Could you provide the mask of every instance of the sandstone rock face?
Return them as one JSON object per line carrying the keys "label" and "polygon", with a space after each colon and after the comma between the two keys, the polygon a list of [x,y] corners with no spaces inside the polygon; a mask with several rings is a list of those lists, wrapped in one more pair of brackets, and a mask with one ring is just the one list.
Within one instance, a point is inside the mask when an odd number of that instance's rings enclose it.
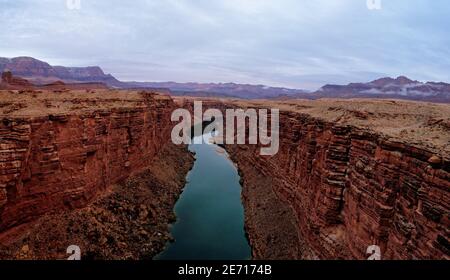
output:
{"label": "sandstone rock face", "polygon": [[[445,149],[442,155],[437,155],[435,150],[392,139],[369,128],[328,121],[306,113],[282,110],[280,114],[280,152],[272,157],[260,156],[260,147],[251,145],[226,145],[231,157],[238,164],[243,181],[243,198],[246,215],[246,225],[255,258],[284,258],[289,255],[299,258],[342,259],[367,259],[367,248],[374,245],[380,246],[383,259],[450,259],[449,221],[450,205],[450,159]],[[286,228],[286,209],[277,217],[272,217],[272,222],[265,224],[263,219],[258,217],[258,211],[266,211],[266,215],[272,215],[281,209],[278,203],[266,203],[268,195],[261,197],[257,193],[268,193],[267,186],[271,187],[278,198],[293,211],[299,242],[287,241],[293,246],[287,252],[271,255],[270,246],[279,246],[280,250],[285,250],[283,239],[290,238],[285,232],[272,228]],[[205,108],[223,109],[236,107],[236,102],[209,102],[203,103]],[[240,102],[240,107],[253,107],[250,103]],[[183,100],[187,109],[193,105]],[[305,110],[310,110],[311,104],[304,105]],[[264,235],[264,231],[272,231],[271,235]],[[390,128],[387,122],[384,127]]]}
{"label": "sandstone rock face", "polygon": [[[256,258],[278,258],[278,251],[283,250],[282,258],[365,259],[367,248],[372,245],[380,246],[383,259],[449,259],[450,159],[445,151],[440,154],[425,145],[414,145],[407,141],[393,140],[371,129],[341,122],[347,117],[357,117],[359,123],[371,118],[374,112],[345,114],[338,110],[320,110],[321,114],[342,115],[339,122],[326,120],[312,115],[312,104],[296,105],[311,113],[282,110],[280,117],[280,152],[272,157],[260,157],[260,147],[248,145],[230,145],[226,148],[240,169],[244,185],[243,191],[246,221],[250,241]],[[34,92],[21,94],[1,92],[0,147],[0,232],[33,220],[45,214],[82,207],[94,199],[100,191],[144,168],[155,159],[156,152],[169,141],[172,126],[170,115],[176,107],[171,98],[147,93],[118,92],[106,91],[93,94],[76,92],[52,94]],[[431,121],[436,127],[448,134],[447,120],[437,116],[440,121]],[[225,109],[236,105],[213,101],[204,106]],[[183,102],[183,106],[192,108],[190,102]],[[445,143],[445,137],[435,140]]]}
{"label": "sandstone rock face", "polygon": [[0,62],[1,71],[8,70],[12,72],[15,75],[24,77],[33,75],[38,76],[55,76],[56,74],[55,70],[47,63],[40,61],[30,57],[19,57],[10,59],[3,58],[2,64]]}
{"label": "sandstone rock face", "polygon": [[320,121],[305,115],[293,113],[281,113],[280,152],[272,158],[259,156],[259,149],[253,146],[229,147],[234,159],[239,163],[251,162],[261,174],[280,179],[283,183],[273,186],[276,194],[293,208],[296,215],[299,236],[304,239],[319,257],[324,259],[349,258],[366,259],[366,249],[372,245],[380,246],[383,259],[441,259],[450,257],[449,247],[450,171],[449,158],[437,166],[431,166],[427,159],[433,156],[431,152],[402,143],[392,142],[374,133],[349,126],[341,126]]}
{"label": "sandstone rock face", "polygon": [[53,68],[56,72],[58,77],[65,79],[88,80],[96,80],[105,78],[105,74],[101,68],[97,66],[87,67],[72,67],[54,66]]}
{"label": "sandstone rock face", "polygon": [[[99,106],[100,101],[92,101],[97,109],[84,110],[77,113],[43,114],[36,116],[24,116],[4,117],[0,124],[0,232],[34,219],[44,214],[54,212],[61,209],[70,209],[82,207],[94,198],[97,193],[110,185],[126,178],[133,173],[141,170],[152,162],[155,155],[170,139],[171,126],[170,115],[174,107],[173,101],[169,98],[143,93],[138,106],[126,107],[117,106],[113,108]],[[124,104],[126,100],[118,100]]]}
{"label": "sandstone rock face", "polygon": [[[169,143],[160,151],[151,164],[138,174],[134,174],[124,181],[109,187],[107,191],[99,195],[86,207],[74,211],[70,209],[53,214],[44,216],[29,224],[17,227],[0,236],[0,260],[16,259],[23,260],[64,260],[68,258],[67,249],[68,244],[75,244],[80,246],[82,260],[150,260],[162,251],[171,238],[168,225],[176,219],[173,208],[186,182],[186,175],[192,166],[194,160],[193,155],[187,152],[187,147]],[[13,233],[20,233],[17,238]]]}

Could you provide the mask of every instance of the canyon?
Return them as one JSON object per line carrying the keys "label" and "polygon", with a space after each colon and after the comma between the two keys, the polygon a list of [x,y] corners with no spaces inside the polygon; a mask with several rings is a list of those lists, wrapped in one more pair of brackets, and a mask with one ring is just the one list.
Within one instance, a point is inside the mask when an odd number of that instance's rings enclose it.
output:
{"label": "canyon", "polygon": [[[139,227],[131,223],[142,219],[145,226],[160,239],[160,251],[168,239],[167,224],[173,218],[172,207],[184,183],[185,175],[194,161],[187,150],[174,147],[169,151],[171,126],[170,115],[175,106],[170,97],[148,92],[78,91],[62,92],[29,90],[25,91],[0,91],[0,113],[2,120],[0,124],[0,244],[7,246],[1,251],[9,258],[16,253],[5,254],[24,243],[25,252],[36,251],[38,259],[61,255],[74,239],[85,236],[79,243],[89,247],[89,240],[101,250],[90,254],[94,256],[105,249],[105,242],[121,243],[112,236],[108,237],[108,224],[119,240],[130,235],[129,244],[133,240],[129,231],[139,231]],[[138,234],[138,240],[152,235],[143,229]],[[67,241],[66,246],[51,247],[53,243]],[[104,258],[119,256],[110,252],[103,254]],[[35,238],[21,238],[24,233]],[[56,249],[55,255],[44,253]],[[115,186],[116,192],[110,191]],[[73,228],[78,229],[71,234]],[[85,209],[80,212],[75,209]]]}
{"label": "canyon", "polygon": [[[368,108],[364,111],[348,110],[348,105],[341,102],[331,102],[327,110],[343,110],[342,115],[323,120],[322,113],[309,115],[299,112],[285,112],[281,115],[280,152],[271,159],[258,157],[254,147],[245,147],[243,151],[237,146],[233,147],[233,158],[242,167],[244,179],[249,185],[258,186],[252,176],[265,176],[273,178],[271,185],[277,196],[290,206],[293,212],[298,236],[302,243],[299,252],[323,259],[367,259],[367,247],[377,244],[381,249],[383,259],[449,259],[449,212],[450,202],[449,115],[448,107],[443,108],[437,107],[430,111],[444,118],[443,122],[430,128],[430,133],[422,136],[424,142],[430,143],[429,138],[437,137],[433,147],[412,144],[407,139],[414,136],[400,129],[398,138],[392,137],[396,132],[386,133],[395,122],[395,116],[402,118],[409,113],[416,123],[420,123],[417,110],[405,112],[410,104],[381,104],[375,111],[367,104],[354,104],[350,107]],[[377,122],[384,122],[382,129],[370,123],[370,117],[365,118],[365,114],[388,114],[378,118]],[[367,125],[352,126],[352,119],[365,119]],[[348,113],[354,114],[349,121],[341,119]],[[258,225],[249,221],[249,226],[255,232]],[[255,256],[264,257],[264,249]],[[255,248],[261,247],[256,240]],[[265,241],[262,246],[269,247]],[[326,111],[321,107],[320,112]]]}
{"label": "canyon", "polygon": [[[10,98],[1,95],[2,109],[26,106],[4,118],[0,127],[2,166],[0,194],[1,217],[0,231],[31,219],[50,210],[57,208],[81,206],[94,197],[97,191],[123,179],[133,171],[140,170],[149,163],[163,143],[170,139],[170,130],[171,98],[147,94],[141,99],[123,93],[119,95],[109,94],[103,99],[87,98],[84,103],[105,102],[93,111],[83,110],[83,101],[70,104],[66,110],[59,110],[59,106],[67,106],[64,94],[57,95],[55,99],[37,98],[41,103],[32,109],[27,107],[26,103],[20,102],[20,97],[27,98],[31,96],[18,96],[11,101],[12,105],[4,101]],[[81,114],[68,114],[75,108],[79,109]],[[116,108],[114,103],[126,103],[130,103]],[[152,142],[145,136],[151,135]],[[112,103],[114,108],[108,108]]]}
{"label": "canyon", "polygon": [[[226,149],[238,167],[243,185],[242,199],[245,211],[245,226],[255,259],[367,259],[366,250],[371,245],[380,246],[383,259],[449,259],[450,159],[450,105],[390,100],[347,100],[325,99],[315,101],[301,100],[276,101],[262,100],[247,101],[230,99],[204,98],[204,108],[280,108],[280,152],[272,157],[260,156],[258,145],[225,145]],[[177,147],[170,143],[171,122],[170,115],[175,108],[182,107],[190,109],[195,98],[173,97],[146,91],[106,90],[37,91],[33,90],[7,90],[0,93],[0,258],[62,258],[71,237],[88,249],[90,258],[137,259],[150,258],[163,249],[165,241],[170,240],[167,225],[174,219],[172,210],[194,158],[184,147]]]}
{"label": "canyon", "polygon": [[[246,226],[255,259],[366,259],[368,246],[376,245],[380,247],[383,259],[449,259],[450,159],[450,107],[445,105],[384,100],[379,101],[359,99],[348,101],[343,100],[295,101],[275,102],[210,99],[202,104],[208,108],[280,108],[280,152],[272,157],[259,156],[259,146],[251,145],[226,145],[227,150],[238,166],[243,180],[243,197],[246,216]],[[192,100],[178,99],[179,103],[188,108],[192,107]]]}

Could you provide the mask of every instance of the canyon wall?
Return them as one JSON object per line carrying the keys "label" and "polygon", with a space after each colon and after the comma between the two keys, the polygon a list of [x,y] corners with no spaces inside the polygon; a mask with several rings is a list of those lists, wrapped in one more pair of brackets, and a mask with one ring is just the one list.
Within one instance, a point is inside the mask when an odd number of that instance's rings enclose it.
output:
{"label": "canyon wall", "polygon": [[[0,232],[35,219],[40,216],[60,210],[83,207],[101,191],[149,165],[157,153],[170,139],[171,126],[170,115],[175,106],[171,98],[143,92],[137,99],[132,93],[125,93],[122,99],[113,100],[114,94],[108,93],[109,98],[115,103],[111,108],[102,105],[108,100],[84,100],[80,97],[63,100],[54,108],[66,108],[68,103],[74,104],[74,112],[53,114],[42,112],[32,116],[3,116],[0,126]],[[37,104],[40,94],[29,102],[13,105],[27,113],[33,112],[32,108],[26,109],[27,104]],[[41,110],[52,110],[53,94],[41,102],[48,106]],[[79,109],[87,106],[82,103],[90,103],[91,109]],[[133,96],[134,100],[126,100],[127,96]],[[128,102],[133,104],[129,106],[122,106]]]}
{"label": "canyon wall", "polygon": [[[246,215],[246,226],[255,259],[275,258],[340,259],[366,259],[371,255],[366,253],[369,246],[376,245],[381,248],[381,259],[450,259],[449,227],[450,197],[450,160],[445,149],[440,151],[389,137],[370,128],[332,122],[310,114],[286,110],[281,110],[280,115],[280,150],[274,157],[260,156],[260,146],[250,145],[226,145],[227,150],[240,169],[243,185],[243,198]],[[236,108],[235,102],[203,102],[205,108]],[[295,224],[297,240],[293,240],[290,223]],[[362,119],[366,118],[365,114],[354,111],[354,115]],[[251,104],[241,104],[237,107],[258,108]],[[388,128],[391,123],[387,122],[381,126]],[[448,127],[443,127],[444,131],[448,135]],[[192,104],[187,104],[186,108],[192,108]]]}
{"label": "canyon wall", "polygon": [[[281,110],[280,121],[280,152],[272,157],[260,156],[260,147],[249,145],[226,145],[229,155],[238,165],[243,182],[243,196],[247,230],[255,258],[365,259],[367,247],[378,244],[383,259],[449,259],[450,166],[448,152],[391,138],[370,128],[333,121],[297,111]],[[7,93],[0,103],[0,109],[3,113],[0,124],[0,232],[33,220],[46,214],[85,206],[110,185],[120,181],[150,165],[158,152],[170,139],[171,127],[170,114],[177,107],[170,97],[151,94],[109,91],[102,93],[62,93],[47,95],[43,93]],[[240,104],[213,101],[204,103],[204,109],[211,107],[220,109],[233,108]],[[445,130],[432,133],[449,133],[446,120],[435,122]],[[366,114],[354,111],[352,117],[367,119]],[[192,103],[184,100],[180,105],[192,110]],[[331,110],[321,110],[319,114],[325,114]],[[309,109],[310,104],[297,107]]]}
{"label": "canyon wall", "polygon": [[278,183],[272,185],[275,193],[284,201],[290,205],[295,213],[299,238],[304,240],[319,258],[365,259],[367,248],[372,245],[379,245],[383,259],[441,259],[450,257],[449,248],[450,170],[449,160],[436,158],[433,164],[428,161],[434,156],[432,152],[403,143],[390,141],[377,134],[364,129],[348,126],[342,126],[322,121],[304,114],[282,112],[281,117],[280,152],[272,158],[259,156],[259,146],[229,146],[228,149],[239,165],[251,164],[253,168],[246,168],[242,175],[244,179],[258,177],[248,172],[256,172],[261,175],[276,178]]}

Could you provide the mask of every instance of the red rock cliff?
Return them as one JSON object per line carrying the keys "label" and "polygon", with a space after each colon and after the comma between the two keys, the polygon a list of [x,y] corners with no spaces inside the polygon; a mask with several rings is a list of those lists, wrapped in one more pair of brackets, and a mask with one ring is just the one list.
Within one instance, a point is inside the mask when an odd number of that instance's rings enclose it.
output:
{"label": "red rock cliff", "polygon": [[[15,98],[11,106],[22,110],[2,117],[0,125],[0,232],[12,227],[32,220],[39,216],[61,209],[70,209],[84,206],[100,191],[142,169],[150,163],[159,149],[170,140],[171,123],[170,115],[174,107],[173,101],[168,97],[146,94],[131,93],[100,95],[91,94],[76,98],[68,92],[69,97],[58,94],[59,101],[55,101],[53,95],[46,97],[35,96],[33,102],[37,104],[41,101],[45,106],[37,115],[32,108],[26,109],[27,103]],[[57,114],[52,113],[53,108],[65,108],[72,103],[73,108]],[[21,94],[20,98],[28,98]],[[65,110],[57,109],[58,113]]]}
{"label": "red rock cliff", "polygon": [[[380,246],[383,259],[450,259],[449,225],[450,201],[450,160],[448,156],[449,131],[445,120],[439,120],[440,127],[431,127],[427,135],[424,127],[408,134],[420,133],[425,142],[417,145],[411,144],[406,135],[403,141],[378,132],[377,122],[386,131],[395,126],[402,128],[407,124],[396,123],[396,118],[405,120],[413,115],[412,124],[422,127],[422,121],[431,124],[429,115],[446,114],[448,107],[417,109],[425,104],[380,102],[384,109],[376,108],[379,120],[371,125],[354,125],[355,121],[342,121],[349,113],[356,121],[367,122],[375,112],[342,109],[345,113],[335,121],[328,121],[325,117],[328,111],[336,111],[336,102],[319,109],[319,118],[314,110],[315,103],[296,105],[300,110],[309,109],[310,113],[294,112],[293,106],[280,112],[280,149],[278,154],[272,157],[259,156],[260,147],[248,145],[228,145],[227,149],[239,166],[244,185],[243,195],[246,212],[246,224],[255,258],[273,258],[291,256],[330,259],[367,259],[366,249],[372,245]],[[299,244],[290,242],[286,225],[279,224],[286,218],[285,211],[269,221],[257,217],[259,211],[265,211],[265,216],[271,216],[286,204],[293,210]],[[254,104],[230,102],[226,104],[212,101],[204,106],[217,108],[236,107],[259,107]],[[258,197],[258,193],[263,193],[266,186],[271,187],[281,203],[271,206],[267,201],[268,195]],[[268,253],[274,246],[289,251],[280,255]],[[350,106],[372,108],[367,104],[358,104],[354,101],[345,103],[343,107]],[[442,140],[444,148],[440,150],[431,144],[433,139]],[[274,227],[274,234],[266,234],[265,230]],[[392,112],[387,112],[389,104],[394,104]],[[283,109],[284,104],[272,105]],[[417,114],[404,112],[409,109]],[[286,245],[283,239],[287,239],[290,244]]]}
{"label": "red rock cliff", "polygon": [[7,71],[2,73],[1,78],[0,85],[0,89],[30,89],[34,87],[34,85],[25,79],[23,79],[19,77],[13,76],[11,72]]}

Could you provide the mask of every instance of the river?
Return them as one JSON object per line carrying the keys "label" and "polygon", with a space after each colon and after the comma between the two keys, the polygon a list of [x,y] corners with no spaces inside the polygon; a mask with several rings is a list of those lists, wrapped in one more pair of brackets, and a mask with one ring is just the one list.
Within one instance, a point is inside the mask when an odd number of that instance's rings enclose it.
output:
{"label": "river", "polygon": [[[192,169],[187,177],[187,183],[174,209],[178,220],[171,226],[171,233],[175,241],[168,244],[166,248],[156,259],[169,260],[241,260],[251,259],[251,250],[246,237],[244,227],[244,211],[241,199],[241,192],[240,177],[236,168],[224,149],[216,145],[208,144],[191,144],[188,149],[195,153],[196,160]],[[212,136],[207,136],[208,140]]]}

